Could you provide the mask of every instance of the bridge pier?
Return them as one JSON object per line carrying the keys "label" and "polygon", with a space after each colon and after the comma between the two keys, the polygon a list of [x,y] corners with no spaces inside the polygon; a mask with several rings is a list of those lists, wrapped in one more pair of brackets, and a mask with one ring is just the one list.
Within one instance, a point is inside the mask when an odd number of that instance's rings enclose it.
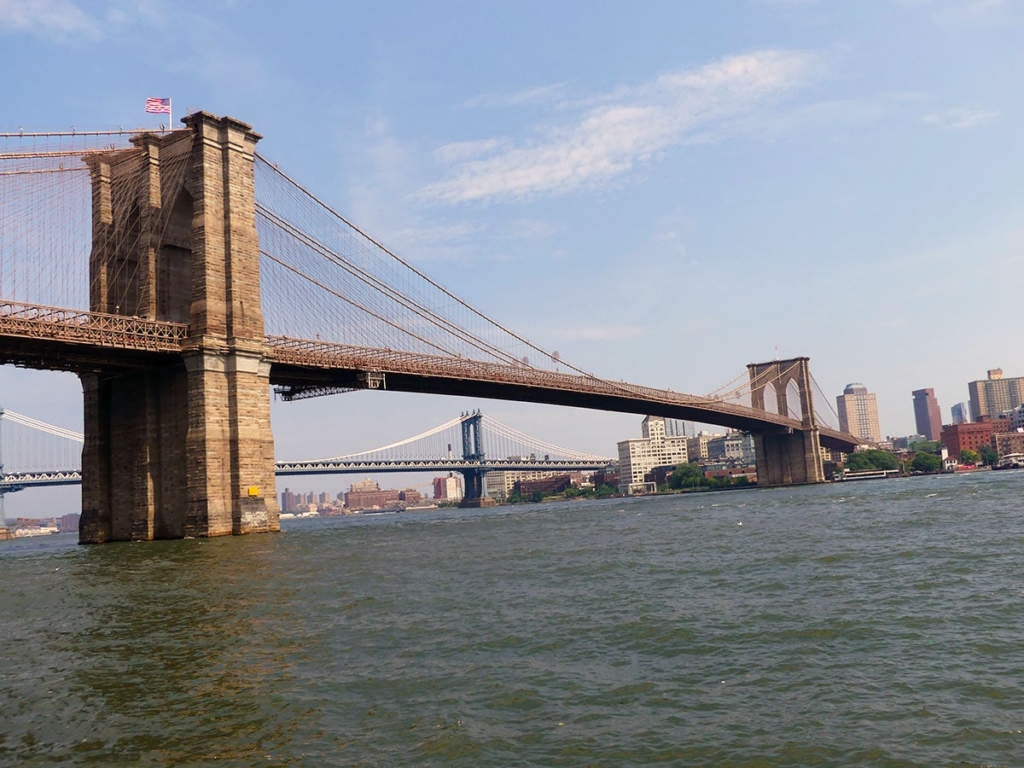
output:
{"label": "bridge pier", "polygon": [[758,483],[760,487],[819,483],[825,481],[820,452],[817,430],[795,430],[790,433],[776,433],[754,434],[754,440]]}
{"label": "bridge pier", "polygon": [[[464,459],[484,462],[485,456],[483,430],[483,416],[480,410],[470,413],[464,413],[461,425],[462,437],[462,451]],[[476,469],[461,470],[464,480],[464,495],[459,507],[468,508],[475,508],[495,506],[496,502],[486,494],[486,470]]]}
{"label": "bridge pier", "polygon": [[85,406],[85,435],[80,543],[236,534],[279,530],[269,399],[270,356],[265,348],[260,295],[258,243],[255,224],[254,149],[260,137],[240,121],[199,112],[186,118],[187,131],[137,137],[134,148],[88,157],[93,182],[93,246],[90,261],[91,311],[189,323],[189,336],[178,365],[130,371],[114,367],[81,374]]}
{"label": "bridge pier", "polygon": [[465,508],[476,508],[496,506],[496,501],[487,495],[485,482],[486,471],[473,469],[475,470],[462,470],[464,481],[464,496],[459,506]]}
{"label": "bridge pier", "polygon": [[820,483],[825,481],[817,424],[813,406],[813,398],[808,358],[802,357],[748,365],[751,388],[751,407],[766,411],[766,402],[776,406],[776,413],[790,415],[790,394],[796,394],[798,401],[792,405],[800,410],[801,429],[754,434],[758,483],[759,487]]}

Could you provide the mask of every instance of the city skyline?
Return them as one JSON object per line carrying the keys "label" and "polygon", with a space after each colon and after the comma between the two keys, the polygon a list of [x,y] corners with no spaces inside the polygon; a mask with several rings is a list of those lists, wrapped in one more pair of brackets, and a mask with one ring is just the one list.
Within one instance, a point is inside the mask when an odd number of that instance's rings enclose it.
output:
{"label": "city skyline", "polygon": [[[259,150],[357,224],[463,297],[564,359],[604,377],[698,394],[712,391],[755,362],[803,354],[828,400],[858,380],[877,395],[882,437],[916,431],[908,392],[928,386],[942,405],[969,400],[965,384],[998,367],[1017,377],[1008,339],[961,322],[927,323],[922,309],[986,290],[992,275],[1012,285],[1023,280],[1020,173],[1022,8],[1009,2],[954,0],[867,2],[850,9],[812,0],[739,0],[700,7],[651,1],[639,15],[624,5],[527,4],[503,8],[450,3],[280,10],[269,4],[14,2],[0,8],[0,60],[21,74],[7,89],[2,130],[157,126],[168,116],[144,114],[146,97],[172,97],[176,119],[192,107],[239,117],[264,136]],[[524,404],[367,392],[271,406],[278,457],[332,456],[405,437],[455,411],[482,408],[540,438],[602,453],[635,431],[635,416]],[[82,391],[75,376],[0,369],[5,406],[80,430]],[[986,307],[986,328],[1015,328],[1010,301]],[[279,36],[304,42],[285,54]]]}

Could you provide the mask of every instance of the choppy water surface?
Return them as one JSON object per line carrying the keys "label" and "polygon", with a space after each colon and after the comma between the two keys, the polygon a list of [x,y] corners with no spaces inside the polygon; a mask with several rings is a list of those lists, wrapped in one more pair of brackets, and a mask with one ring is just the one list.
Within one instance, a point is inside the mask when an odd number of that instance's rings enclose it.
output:
{"label": "choppy water surface", "polygon": [[284,535],[79,547],[70,536],[0,543],[0,763],[7,765],[572,765],[1024,765],[1024,471],[787,489],[292,522]]}

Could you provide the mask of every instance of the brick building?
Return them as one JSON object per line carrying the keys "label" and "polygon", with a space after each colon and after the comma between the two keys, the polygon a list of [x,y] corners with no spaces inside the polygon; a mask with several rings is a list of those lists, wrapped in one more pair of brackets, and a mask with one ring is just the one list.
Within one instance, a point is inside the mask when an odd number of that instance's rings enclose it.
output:
{"label": "brick building", "polygon": [[355,510],[381,508],[390,505],[395,505],[400,499],[400,491],[392,489],[380,489],[379,484],[369,479],[355,483],[350,487],[350,491],[345,493],[345,507]]}
{"label": "brick building", "polygon": [[546,495],[560,493],[569,488],[572,482],[568,473],[555,476],[530,480],[525,480],[517,481],[514,485],[514,491],[522,498],[528,498],[532,497],[534,493],[539,492]]}
{"label": "brick building", "polygon": [[982,448],[989,449],[992,443],[993,423],[990,419],[985,421],[946,425],[941,429],[941,441],[951,457],[957,458],[962,450],[980,451]]}
{"label": "brick building", "polygon": [[451,473],[445,477],[435,477],[433,480],[433,500],[454,502],[459,501],[463,498],[464,494],[462,483],[462,478]]}

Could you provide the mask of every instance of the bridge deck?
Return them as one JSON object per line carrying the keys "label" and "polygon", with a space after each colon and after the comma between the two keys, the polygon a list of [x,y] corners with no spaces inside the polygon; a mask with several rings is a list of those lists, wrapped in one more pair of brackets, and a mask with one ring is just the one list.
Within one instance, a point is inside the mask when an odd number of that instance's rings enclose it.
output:
{"label": "bridge deck", "polygon": [[[796,419],[718,400],[592,377],[465,359],[273,336],[265,339],[272,354],[271,382],[295,394],[311,388],[373,388],[543,403],[617,412],[656,415],[719,425],[746,431],[799,430],[802,424]],[[0,301],[0,362],[50,370],[80,371],[113,366],[181,365],[180,353],[188,338],[188,327],[182,324]],[[820,431],[821,445],[850,452],[860,441],[855,436],[823,427]]]}

